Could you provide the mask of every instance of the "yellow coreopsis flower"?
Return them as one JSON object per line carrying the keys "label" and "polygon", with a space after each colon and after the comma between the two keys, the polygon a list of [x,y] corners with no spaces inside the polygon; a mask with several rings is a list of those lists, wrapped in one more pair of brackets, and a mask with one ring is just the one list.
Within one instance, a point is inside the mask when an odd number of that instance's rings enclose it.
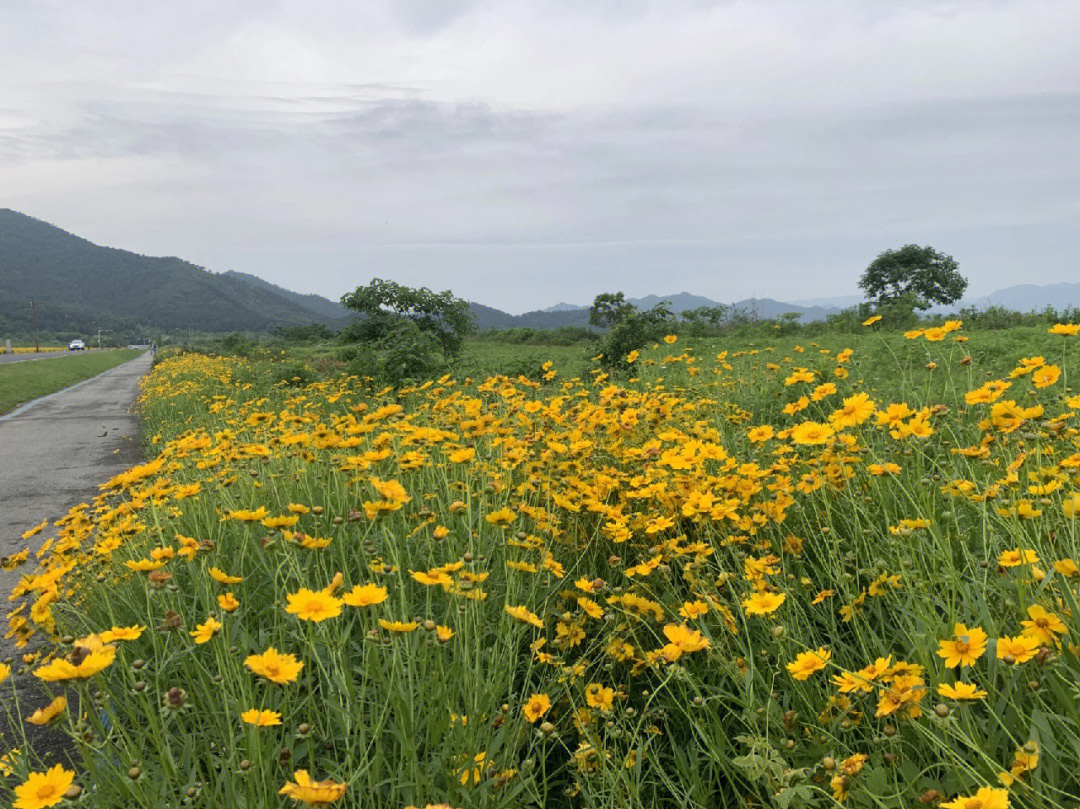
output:
{"label": "yellow coreopsis flower", "polygon": [[533,694],[523,708],[523,712],[528,722],[534,723],[548,712],[551,706],[551,700],[547,694],[542,693],[540,694]]}
{"label": "yellow coreopsis flower", "polygon": [[332,595],[325,590],[313,591],[302,587],[297,593],[288,594],[286,611],[295,615],[302,620],[318,622],[341,615],[342,600]]}
{"label": "yellow coreopsis flower", "polygon": [[341,601],[348,605],[355,607],[363,607],[375,605],[382,603],[387,600],[388,594],[387,589],[374,584],[355,585],[350,592],[343,594]]}
{"label": "yellow coreopsis flower", "polygon": [[514,606],[506,605],[504,609],[507,614],[516,619],[522,622],[530,624],[538,628],[543,629],[544,625],[543,621],[534,613],[530,611],[524,606]]}
{"label": "yellow coreopsis flower", "polygon": [[957,623],[954,628],[954,639],[939,641],[938,655],[945,659],[945,665],[950,668],[958,666],[970,666],[985,653],[987,644],[987,634],[980,628],[976,627],[970,629],[961,623]]}
{"label": "yellow coreopsis flower", "polygon": [[243,722],[259,727],[276,726],[281,725],[281,714],[277,711],[254,709],[254,708],[246,711],[241,714],[241,718]]}
{"label": "yellow coreopsis flower", "polygon": [[189,632],[191,636],[196,644],[205,644],[222,629],[223,625],[218,621],[211,617],[201,624],[194,630]]}
{"label": "yellow coreopsis flower", "polygon": [[62,765],[57,764],[44,773],[30,772],[26,781],[14,788],[16,799],[12,805],[14,809],[43,809],[57,805],[63,798],[65,793],[74,780],[74,772],[65,770]]}
{"label": "yellow coreopsis flower", "polygon": [[343,796],[347,788],[347,783],[338,783],[328,780],[317,782],[311,780],[309,774],[306,770],[296,770],[294,774],[294,782],[287,782],[277,793],[310,805],[317,805],[335,802]]}
{"label": "yellow coreopsis flower", "polygon": [[67,704],[67,700],[65,696],[61,695],[52,700],[49,705],[35,710],[31,716],[27,717],[27,721],[36,725],[45,725],[51,722],[59,716],[66,710]]}
{"label": "yellow coreopsis flower", "polygon": [[809,651],[798,654],[795,660],[785,665],[794,680],[806,680],[813,674],[824,669],[831,656],[831,652],[820,646],[816,651]]}
{"label": "yellow coreopsis flower", "polygon": [[1024,634],[1033,636],[1041,643],[1050,645],[1056,643],[1057,634],[1068,634],[1068,629],[1058,616],[1039,605],[1031,605],[1027,610],[1030,619],[1020,622],[1025,628]]}
{"label": "yellow coreopsis flower", "polygon": [[978,790],[975,795],[967,797],[959,796],[953,800],[941,804],[942,809],[1006,809],[1009,805],[1008,791],[1003,789],[984,787]]}
{"label": "yellow coreopsis flower", "polygon": [[952,685],[943,683],[938,685],[938,693],[947,698],[957,700],[971,700],[982,699],[987,696],[987,692],[979,689],[976,685],[963,682],[958,682]]}
{"label": "yellow coreopsis flower", "polygon": [[294,655],[279,653],[274,647],[270,647],[263,653],[258,655],[252,654],[245,659],[245,666],[255,674],[277,684],[286,684],[294,682],[304,666],[303,662],[297,660]]}
{"label": "yellow coreopsis flower", "polygon": [[669,642],[661,650],[664,657],[669,663],[677,660],[685,653],[691,653],[709,648],[710,644],[709,640],[703,636],[699,630],[692,629],[683,624],[667,624],[662,631]]}
{"label": "yellow coreopsis flower", "polygon": [[786,594],[782,593],[758,592],[750,596],[741,602],[745,610],[747,615],[766,615],[776,611],[786,598]]}
{"label": "yellow coreopsis flower", "polygon": [[47,682],[52,682],[73,679],[85,679],[98,673],[108,667],[115,660],[116,649],[112,646],[106,645],[92,651],[88,651],[83,647],[77,646],[72,656],[78,660],[56,659],[34,671],[35,676]]}

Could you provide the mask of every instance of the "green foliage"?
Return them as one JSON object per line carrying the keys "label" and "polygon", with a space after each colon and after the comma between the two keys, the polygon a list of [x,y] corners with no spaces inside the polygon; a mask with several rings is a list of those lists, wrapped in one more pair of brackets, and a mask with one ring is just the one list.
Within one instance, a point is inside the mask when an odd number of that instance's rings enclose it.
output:
{"label": "green foliage", "polygon": [[865,271],[859,282],[860,288],[881,306],[906,297],[911,299],[919,309],[926,309],[932,304],[950,304],[960,299],[969,284],[959,273],[955,259],[930,247],[908,244],[897,250],[887,250],[878,255]]}
{"label": "green foliage", "polygon": [[641,311],[625,301],[623,293],[602,293],[597,296],[590,311],[590,322],[594,325],[607,325],[608,329],[599,345],[607,367],[618,367],[629,353],[659,339],[674,328],[675,318],[665,300],[648,310]]}
{"label": "green foliage", "polygon": [[292,326],[279,326],[274,329],[274,335],[290,343],[313,343],[327,341],[336,337],[336,333],[323,323],[314,322],[306,325]]}
{"label": "green foliage", "polygon": [[624,293],[619,292],[615,293],[602,293],[597,295],[589,309],[588,324],[596,327],[609,329],[614,327],[637,310],[634,305],[626,301]]}
{"label": "green foliage", "polygon": [[488,331],[481,335],[484,338],[515,345],[533,345],[566,346],[586,342],[594,342],[600,339],[599,333],[586,327],[566,326],[552,329],[518,328]]}
{"label": "green foliage", "polygon": [[468,303],[456,297],[449,290],[436,293],[425,287],[411,288],[391,281],[376,278],[366,286],[361,286],[343,296],[341,300],[343,306],[362,315],[360,322],[352,324],[346,333],[369,343],[384,344],[391,338],[400,339],[408,333],[400,331],[406,323],[412,324],[418,332],[433,338],[441,349],[445,360],[459,356],[465,336],[473,332],[475,327]]}

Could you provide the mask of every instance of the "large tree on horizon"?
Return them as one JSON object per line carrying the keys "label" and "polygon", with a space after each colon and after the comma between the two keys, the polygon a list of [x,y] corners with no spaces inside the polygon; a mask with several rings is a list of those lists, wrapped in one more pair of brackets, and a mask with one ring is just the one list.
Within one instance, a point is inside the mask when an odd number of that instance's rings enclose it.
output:
{"label": "large tree on horizon", "polygon": [[933,304],[950,304],[960,299],[968,285],[968,281],[958,271],[958,265],[953,257],[939,252],[929,246],[908,244],[897,250],[887,250],[879,254],[864,272],[859,281],[859,287],[880,307],[907,297],[918,308],[926,309]]}

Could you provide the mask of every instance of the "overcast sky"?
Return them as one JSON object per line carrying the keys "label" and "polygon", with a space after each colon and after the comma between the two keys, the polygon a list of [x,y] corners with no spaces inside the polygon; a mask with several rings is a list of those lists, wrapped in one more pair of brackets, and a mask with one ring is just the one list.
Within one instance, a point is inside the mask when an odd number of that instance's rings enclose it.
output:
{"label": "overcast sky", "polygon": [[513,312],[590,300],[598,292],[620,289],[632,296],[689,291],[726,302],[752,296],[792,300],[855,293],[858,275],[879,251],[912,241],[954,254],[976,295],[1013,284],[1080,281],[1080,2],[1047,0],[788,2],[531,2],[448,0],[257,2],[186,0],[182,3],[0,0],[0,203],[100,243],[154,255],[177,255],[216,271],[243,270],[296,290],[334,297],[376,276],[442,289]]}

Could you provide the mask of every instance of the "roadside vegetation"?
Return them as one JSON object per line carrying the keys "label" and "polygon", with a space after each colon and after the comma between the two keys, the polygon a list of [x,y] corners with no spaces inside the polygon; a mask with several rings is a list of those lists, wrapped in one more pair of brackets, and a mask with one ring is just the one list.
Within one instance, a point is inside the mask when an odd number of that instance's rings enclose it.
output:
{"label": "roadside vegetation", "polygon": [[107,351],[88,351],[63,357],[58,356],[36,361],[5,363],[0,364],[0,414],[6,413],[24,403],[61,390],[75,383],[94,376],[134,358],[143,352],[139,350],[120,349]]}
{"label": "roadside vegetation", "polygon": [[1072,809],[1080,799],[1080,716],[1077,581],[1080,574],[1080,397],[1074,391],[1080,325],[1056,324],[976,332],[957,319],[895,332],[876,314],[855,334],[694,337],[670,333],[618,357],[603,356],[595,343],[547,347],[472,339],[463,342],[456,372],[392,386],[351,373],[332,345],[250,344],[160,355],[140,401],[150,460],[108,482],[100,497],[24,538],[46,546],[39,560],[26,551],[4,563],[27,566],[7,620],[24,657],[12,662],[57,700],[31,721],[56,723],[73,738],[79,766],[47,769],[23,739],[10,739],[8,789],[15,806],[51,806],[67,791],[102,807],[338,805],[352,807],[602,807],[823,806]]}

